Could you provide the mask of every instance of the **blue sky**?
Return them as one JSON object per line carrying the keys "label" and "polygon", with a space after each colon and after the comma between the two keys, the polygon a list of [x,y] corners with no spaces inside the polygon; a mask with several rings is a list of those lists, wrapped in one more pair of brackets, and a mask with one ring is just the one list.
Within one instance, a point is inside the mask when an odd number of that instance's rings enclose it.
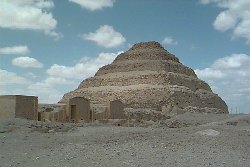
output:
{"label": "blue sky", "polygon": [[250,0],[151,0],[49,0],[0,0],[0,94],[15,94],[38,95],[41,103],[53,103],[58,101],[63,94],[76,88],[82,80],[93,75],[101,66],[111,63],[118,53],[125,51],[135,43],[143,41],[158,41],[170,52],[176,55],[182,63],[194,69],[199,78],[209,83],[215,93],[219,94],[227,103],[230,111],[234,112],[238,111],[250,113],[250,14]]}

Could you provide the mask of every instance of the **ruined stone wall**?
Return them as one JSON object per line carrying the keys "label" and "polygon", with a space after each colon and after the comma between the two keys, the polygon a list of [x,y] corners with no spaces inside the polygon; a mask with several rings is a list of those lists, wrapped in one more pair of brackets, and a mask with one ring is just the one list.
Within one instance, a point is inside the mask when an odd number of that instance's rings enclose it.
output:
{"label": "ruined stone wall", "polygon": [[40,116],[38,117],[40,118],[39,121],[50,121],[65,122],[69,122],[69,118],[68,109],[67,110],[68,106],[67,105],[57,104],[40,104],[39,107],[39,112],[38,112]]}
{"label": "ruined stone wall", "polygon": [[51,121],[50,114],[50,112],[39,112],[39,116],[40,114],[41,116],[39,121],[47,122],[45,121]]}
{"label": "ruined stone wall", "polygon": [[38,98],[34,96],[16,96],[16,112],[15,116],[18,118],[24,118],[32,120],[38,120]]}
{"label": "ruined stone wall", "polygon": [[92,120],[91,121],[99,120],[108,119],[110,116],[110,111],[108,105],[109,104],[102,103],[96,102],[98,101],[93,102],[93,100],[90,104],[90,109],[92,117]]}
{"label": "ruined stone wall", "polygon": [[126,119],[125,112],[124,110],[125,106],[122,102],[118,100],[113,100],[115,101],[111,101],[110,104],[110,118],[113,119]]}
{"label": "ruined stone wall", "polygon": [[[89,100],[83,97],[75,97],[70,99],[69,100],[69,109],[71,117],[71,119],[78,121],[83,120],[87,122],[90,122],[91,120],[90,104]],[[73,108],[74,106],[74,110]]]}
{"label": "ruined stone wall", "polygon": [[6,96],[0,96],[0,116],[4,118],[6,117],[11,118],[15,118],[13,117],[19,118],[23,118],[33,120],[37,120],[38,118],[38,98],[34,96],[30,96],[14,95],[8,95]]}
{"label": "ruined stone wall", "polygon": [[66,119],[66,114],[65,116],[66,112],[67,111],[59,111],[58,114],[58,121],[60,122],[64,122]]}
{"label": "ruined stone wall", "polygon": [[15,116],[16,100],[15,96],[0,96],[0,118],[14,118]]}

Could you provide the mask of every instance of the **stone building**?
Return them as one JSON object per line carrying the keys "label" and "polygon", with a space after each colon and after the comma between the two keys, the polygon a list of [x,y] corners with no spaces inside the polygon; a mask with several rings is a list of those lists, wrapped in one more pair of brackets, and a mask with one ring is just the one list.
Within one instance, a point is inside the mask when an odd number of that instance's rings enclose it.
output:
{"label": "stone building", "polygon": [[31,120],[38,120],[38,97],[34,96],[30,96],[14,95],[3,95],[5,96],[0,96],[0,118],[23,118]]}
{"label": "stone building", "polygon": [[89,100],[83,97],[75,97],[70,99],[69,100],[68,104],[69,110],[70,120],[72,120],[76,122],[79,122],[81,120],[87,122],[91,122],[92,118],[92,114],[90,110],[90,104]]}

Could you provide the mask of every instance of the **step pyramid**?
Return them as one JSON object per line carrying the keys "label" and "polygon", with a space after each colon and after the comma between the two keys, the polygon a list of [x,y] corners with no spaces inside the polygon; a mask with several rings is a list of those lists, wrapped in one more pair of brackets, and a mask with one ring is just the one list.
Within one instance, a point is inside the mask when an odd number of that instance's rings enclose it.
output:
{"label": "step pyramid", "polygon": [[187,112],[201,112],[224,113],[228,113],[228,108],[226,104],[217,94],[213,93],[209,85],[198,78],[192,69],[182,64],[177,57],[170,53],[162,47],[160,43],[156,42],[145,42],[135,44],[127,51],[118,55],[112,63],[102,67],[96,72],[95,76],[82,81],[76,90],[66,93],[61,100],[60,103],[66,103],[69,98],[76,97],[84,97],[96,104],[107,104],[111,101],[116,100],[120,100],[125,104],[126,108],[141,109],[150,109],[158,111],[172,112],[174,110],[178,109]]}

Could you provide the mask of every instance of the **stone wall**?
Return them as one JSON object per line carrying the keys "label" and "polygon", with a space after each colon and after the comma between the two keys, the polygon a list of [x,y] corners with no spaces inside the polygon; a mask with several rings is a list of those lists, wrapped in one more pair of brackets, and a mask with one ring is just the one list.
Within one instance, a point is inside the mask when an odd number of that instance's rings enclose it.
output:
{"label": "stone wall", "polygon": [[6,96],[0,96],[0,113],[1,117],[6,118],[15,118],[13,117],[19,118],[23,118],[33,120],[37,120],[38,118],[38,97],[32,96],[13,95],[8,95]]}
{"label": "stone wall", "polygon": [[20,118],[24,118],[32,120],[38,120],[38,98],[33,96],[16,96],[16,117]]}
{"label": "stone wall", "polygon": [[38,115],[39,113],[39,120],[37,121],[44,121],[42,122],[49,121],[65,122],[69,122],[69,113],[67,105],[57,104],[40,104],[39,106],[39,110]]}
{"label": "stone wall", "polygon": [[110,116],[110,111],[108,105],[109,104],[102,104],[98,102],[92,103],[94,102],[90,103],[90,107],[92,118],[91,122],[92,120],[92,122],[96,120],[101,120],[108,119]]}
{"label": "stone wall", "polygon": [[85,121],[86,122],[91,122],[92,118],[90,110],[90,104],[89,100],[83,97],[75,97],[70,99],[69,100],[68,107],[69,105],[70,118],[71,120],[75,120],[77,122],[81,120]]}
{"label": "stone wall", "polygon": [[118,100],[113,100],[115,101],[111,101],[110,104],[110,118],[113,119],[124,119],[126,118],[124,109],[125,107],[125,106],[122,102]]}
{"label": "stone wall", "polygon": [[13,118],[15,117],[16,101],[16,97],[14,96],[0,96],[0,118]]}

